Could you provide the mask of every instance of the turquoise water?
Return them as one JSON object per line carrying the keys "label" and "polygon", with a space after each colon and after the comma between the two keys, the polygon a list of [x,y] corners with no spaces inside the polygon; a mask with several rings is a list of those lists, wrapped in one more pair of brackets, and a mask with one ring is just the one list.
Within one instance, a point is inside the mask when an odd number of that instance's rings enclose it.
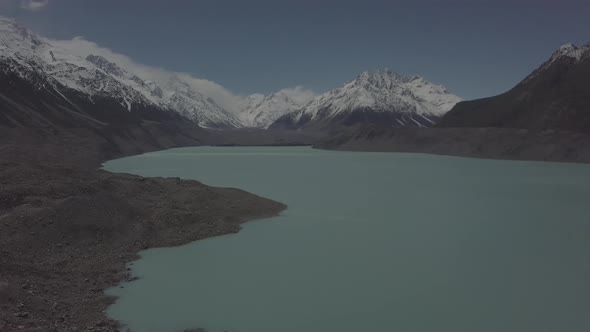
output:
{"label": "turquoise water", "polygon": [[240,233],[199,241],[181,247],[146,250],[132,268],[140,279],[110,292],[120,297],[107,314],[125,323],[133,331],[179,331],[191,327],[202,327],[212,332],[320,331],[481,332],[515,331],[522,332],[590,332],[590,167],[585,165],[484,160],[412,154],[335,152],[296,147],[239,147],[199,147],[167,150],[108,162],[104,167],[110,171],[196,179],[210,185],[241,188],[285,203],[290,207],[278,217],[246,223]]}

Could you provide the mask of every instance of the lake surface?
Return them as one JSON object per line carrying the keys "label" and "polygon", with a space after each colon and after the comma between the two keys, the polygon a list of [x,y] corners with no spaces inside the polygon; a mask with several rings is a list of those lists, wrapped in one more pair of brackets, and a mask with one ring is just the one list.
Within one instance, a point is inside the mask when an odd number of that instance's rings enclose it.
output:
{"label": "lake surface", "polygon": [[240,233],[195,242],[181,247],[146,250],[131,268],[140,279],[110,292],[120,297],[107,314],[125,323],[133,331],[179,331],[191,327],[202,327],[211,332],[325,332],[329,331],[472,332],[524,332],[590,332],[590,165],[484,160],[414,154],[334,152],[298,147],[200,147],[175,149],[106,162],[106,170],[152,176],[165,176],[195,179],[214,186],[237,187],[288,204],[289,208],[279,217],[246,223]]}

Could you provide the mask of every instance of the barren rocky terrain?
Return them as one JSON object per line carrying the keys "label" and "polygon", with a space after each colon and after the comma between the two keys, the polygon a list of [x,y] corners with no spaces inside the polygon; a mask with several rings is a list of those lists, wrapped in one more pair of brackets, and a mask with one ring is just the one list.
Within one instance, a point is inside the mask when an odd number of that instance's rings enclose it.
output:
{"label": "barren rocky terrain", "polygon": [[[33,135],[8,137],[5,131],[0,144],[0,275],[0,331],[117,331],[118,324],[105,316],[104,311],[114,299],[103,295],[106,289],[130,278],[126,264],[136,259],[139,251],[148,248],[179,245],[203,238],[237,232],[241,223],[252,219],[274,216],[284,209],[284,205],[237,189],[213,188],[197,182],[172,178],[145,178],[131,175],[111,173],[97,169],[106,152],[96,147],[96,140],[76,138],[42,139]],[[118,156],[142,151],[137,146],[129,152],[118,153]]]}

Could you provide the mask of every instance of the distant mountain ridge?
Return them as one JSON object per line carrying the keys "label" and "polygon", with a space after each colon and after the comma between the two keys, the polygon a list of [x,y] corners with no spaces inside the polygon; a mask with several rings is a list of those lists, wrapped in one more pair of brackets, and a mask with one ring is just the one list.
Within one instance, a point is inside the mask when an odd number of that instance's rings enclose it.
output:
{"label": "distant mountain ridge", "polygon": [[442,118],[439,127],[484,127],[517,128],[536,130],[559,130],[585,132],[590,132],[590,43],[580,47],[567,43],[555,51],[547,61],[529,75],[512,89],[497,96],[458,103],[448,114]]}
{"label": "distant mountain ridge", "polygon": [[300,108],[307,103],[315,96],[311,91],[300,88],[284,89],[266,96],[257,94],[246,97],[235,96],[239,109],[230,110],[221,106],[213,99],[194,87],[185,75],[172,73],[166,78],[157,82],[143,78],[141,74],[130,72],[115,62],[100,55],[93,54],[75,55],[32,32],[12,19],[0,17],[0,63],[5,73],[13,72],[25,80],[34,76],[39,81],[35,84],[52,87],[60,95],[64,89],[68,89],[85,96],[90,101],[96,98],[111,98],[131,113],[135,108],[147,106],[157,108],[163,111],[173,111],[191,120],[200,126],[212,128],[267,127],[279,117],[284,114]]}
{"label": "distant mountain ridge", "polygon": [[91,102],[98,98],[109,99],[132,113],[139,108],[149,107],[164,112],[176,112],[202,127],[223,128],[255,127],[259,128],[278,127],[299,127],[313,125],[321,126],[334,122],[347,125],[365,122],[378,122],[395,126],[431,126],[440,116],[461,99],[450,94],[443,87],[435,85],[419,77],[403,77],[388,70],[362,74],[342,87],[317,96],[312,92],[300,87],[285,89],[266,95],[255,94],[245,97],[233,96],[229,106],[196,87],[193,78],[183,74],[171,73],[156,78],[146,77],[134,67],[120,65],[116,60],[97,54],[81,54],[74,49],[75,55],[61,44],[54,45],[52,41],[39,36],[13,20],[0,17],[0,63],[5,73],[11,71],[25,80],[34,76],[38,82],[31,82],[45,88],[50,88],[67,100],[68,90],[85,97]]}
{"label": "distant mountain ridge", "polygon": [[0,61],[5,72],[11,71],[24,79],[35,76],[42,81],[36,83],[46,87],[51,86],[59,95],[62,89],[67,89],[86,96],[91,101],[96,98],[111,98],[131,112],[138,107],[154,107],[164,111],[176,111],[204,127],[230,127],[239,126],[239,122],[234,115],[229,113],[214,102],[193,89],[179,76],[173,76],[167,84],[162,85],[143,79],[137,75],[126,71],[116,64],[101,56],[89,54],[84,58],[70,54],[67,50],[54,46],[48,41],[38,36],[11,19],[0,18]]}
{"label": "distant mountain ridge", "polygon": [[297,86],[296,88],[284,89],[266,96],[259,94],[254,94],[247,97],[245,106],[239,115],[243,125],[247,127],[255,127],[266,128],[283,115],[300,109],[312,101],[315,96],[313,92]]}
{"label": "distant mountain ridge", "polygon": [[429,127],[435,124],[438,119],[462,99],[450,93],[443,87],[432,83],[418,76],[406,77],[387,69],[381,71],[369,72],[364,72],[353,80],[338,88],[316,97],[311,102],[301,109],[284,115],[271,125],[271,128],[287,128],[291,129],[312,128],[326,128],[336,126],[350,126],[360,124],[376,124],[391,127]]}

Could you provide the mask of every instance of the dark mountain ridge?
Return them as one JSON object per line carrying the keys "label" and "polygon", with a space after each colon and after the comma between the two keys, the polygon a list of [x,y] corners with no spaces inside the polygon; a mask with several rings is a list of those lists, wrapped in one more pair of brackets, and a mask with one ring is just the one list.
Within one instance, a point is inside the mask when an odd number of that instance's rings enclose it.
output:
{"label": "dark mountain ridge", "polygon": [[559,130],[583,132],[590,132],[590,44],[580,47],[568,44],[558,49],[551,58],[516,86],[505,93],[492,97],[469,101],[460,102],[440,120],[439,127],[480,127],[521,128],[533,130]]}

